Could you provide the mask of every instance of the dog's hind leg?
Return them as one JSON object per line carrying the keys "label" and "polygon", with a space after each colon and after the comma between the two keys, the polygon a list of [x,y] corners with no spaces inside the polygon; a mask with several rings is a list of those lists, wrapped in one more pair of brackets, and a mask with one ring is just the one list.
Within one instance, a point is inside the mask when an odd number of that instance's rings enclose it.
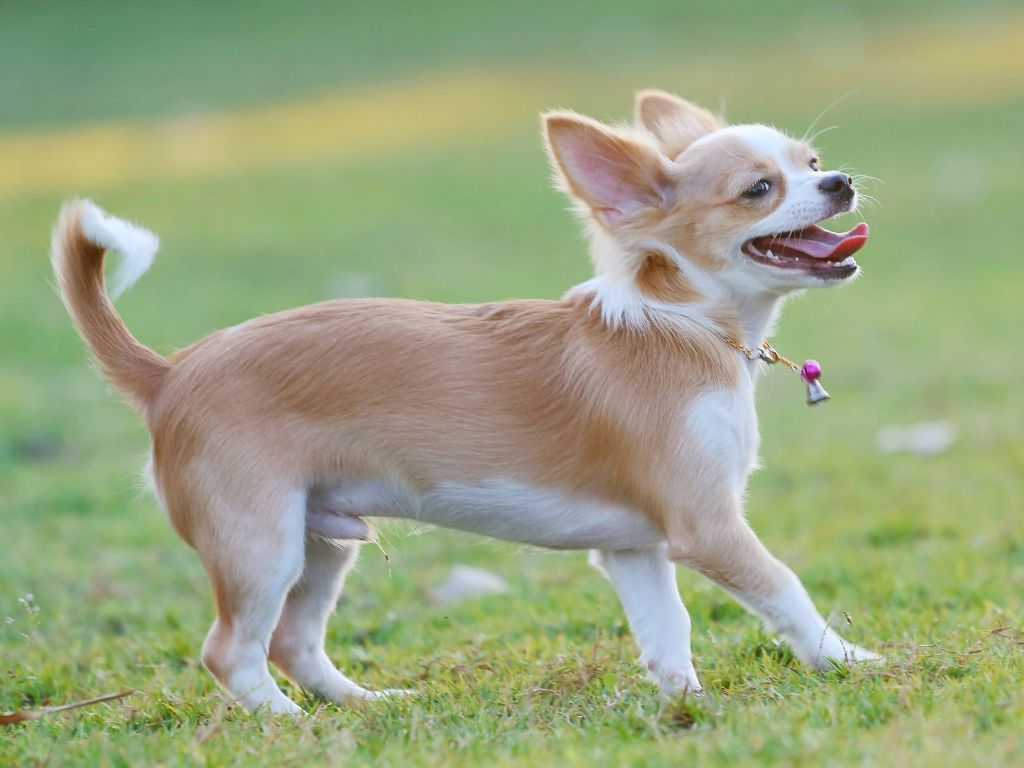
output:
{"label": "dog's hind leg", "polygon": [[270,674],[267,663],[271,637],[289,591],[302,572],[305,537],[305,500],[303,492],[277,493],[270,491],[263,495],[256,506],[217,501],[216,514],[205,514],[192,533],[192,540],[204,564],[213,588],[218,615],[204,643],[202,660],[224,688],[250,711],[265,706],[273,712],[295,714],[302,710],[282,692]]}
{"label": "dog's hind leg", "polygon": [[304,570],[289,594],[270,644],[270,660],[291,680],[321,697],[340,703],[353,699],[377,698],[381,693],[366,690],[343,675],[328,658],[324,646],[327,620],[334,609],[346,575],[355,562],[361,543],[353,541],[330,541],[312,533],[307,533]]}

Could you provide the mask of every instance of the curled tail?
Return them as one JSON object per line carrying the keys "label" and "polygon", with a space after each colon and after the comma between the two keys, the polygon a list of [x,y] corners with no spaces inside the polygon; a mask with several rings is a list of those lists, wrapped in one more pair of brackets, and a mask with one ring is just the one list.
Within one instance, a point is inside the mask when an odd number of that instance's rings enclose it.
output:
{"label": "curled tail", "polygon": [[105,252],[109,249],[121,254],[122,260],[114,276],[112,295],[117,296],[142,276],[152,263],[160,242],[153,233],[108,215],[90,201],[76,199],[66,204],[61,212],[52,237],[51,260],[62,299],[77,329],[97,361],[103,374],[114,387],[144,412],[155,397],[170,366],[167,360],[135,339],[113,307],[105,287],[103,264]]}

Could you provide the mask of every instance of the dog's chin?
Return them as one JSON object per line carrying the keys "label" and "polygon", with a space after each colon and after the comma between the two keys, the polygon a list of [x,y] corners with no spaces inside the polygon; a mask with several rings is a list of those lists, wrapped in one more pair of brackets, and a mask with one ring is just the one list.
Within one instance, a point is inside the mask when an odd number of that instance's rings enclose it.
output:
{"label": "dog's chin", "polygon": [[867,242],[869,231],[866,223],[862,222],[845,233],[832,232],[815,223],[797,231],[762,235],[749,239],[742,244],[740,250],[748,260],[769,270],[778,281],[803,286],[817,285],[840,282],[852,279],[858,274],[860,268],[853,255]]}

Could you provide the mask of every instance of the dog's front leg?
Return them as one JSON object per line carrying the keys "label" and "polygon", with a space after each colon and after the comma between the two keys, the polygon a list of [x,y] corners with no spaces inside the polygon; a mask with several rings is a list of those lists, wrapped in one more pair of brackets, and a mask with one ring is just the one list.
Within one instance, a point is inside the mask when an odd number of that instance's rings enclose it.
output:
{"label": "dog's front leg", "polygon": [[876,660],[878,655],[845,640],[835,632],[819,614],[799,579],[791,570],[769,553],[734,505],[726,505],[726,509],[708,511],[698,523],[687,527],[685,534],[669,532],[669,557],[702,573],[723,587],[752,612],[760,616],[768,628],[780,634],[804,663],[817,669],[829,669],[835,663]]}
{"label": "dog's front leg", "polygon": [[667,557],[665,546],[650,549],[621,551],[593,550],[590,563],[606,573],[613,585],[625,610],[631,630],[641,650],[640,659],[665,694],[676,695],[687,691],[697,693],[701,688],[692,663],[691,646],[691,620],[679,594],[675,576],[675,565]]}

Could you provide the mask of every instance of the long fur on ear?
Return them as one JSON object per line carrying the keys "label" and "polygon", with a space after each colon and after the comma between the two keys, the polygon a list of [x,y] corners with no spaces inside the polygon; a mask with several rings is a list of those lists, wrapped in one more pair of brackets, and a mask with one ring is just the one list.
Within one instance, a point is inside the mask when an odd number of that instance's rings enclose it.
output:
{"label": "long fur on ear", "polygon": [[709,111],[675,95],[656,89],[637,91],[635,98],[635,123],[655,136],[662,151],[668,158],[675,158],[698,138],[727,126],[724,120]]}
{"label": "long fur on ear", "polygon": [[568,111],[554,111],[543,115],[544,131],[552,163],[567,192],[587,205],[601,223],[610,226],[642,209],[668,209],[675,201],[675,185],[669,174],[667,160],[648,137],[630,129],[615,129],[582,115]]}

